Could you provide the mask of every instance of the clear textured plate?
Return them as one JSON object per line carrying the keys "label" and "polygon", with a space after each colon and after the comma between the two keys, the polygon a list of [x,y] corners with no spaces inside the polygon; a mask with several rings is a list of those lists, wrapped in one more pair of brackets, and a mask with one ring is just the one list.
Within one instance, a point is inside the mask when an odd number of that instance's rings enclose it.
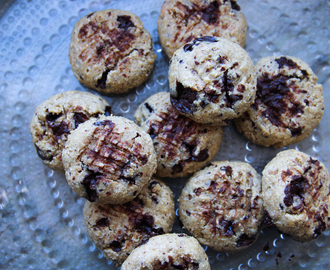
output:
{"label": "clear textured plate", "polygon": [[[138,105],[149,96],[160,91],[168,90],[168,60],[159,43],[156,25],[162,0],[112,0],[83,1],[65,0],[61,1],[43,0],[36,1],[17,0],[8,9],[0,19],[0,143],[1,147],[0,210],[0,269],[115,269],[114,264],[104,258],[102,252],[96,248],[87,235],[83,220],[82,210],[85,200],[73,193],[67,184],[63,174],[54,172],[43,165],[36,153],[31,141],[28,126],[35,107],[44,100],[57,93],[73,89],[89,91],[78,83],[72,72],[68,57],[71,30],[78,19],[92,11],[109,8],[126,9],[138,15],[152,35],[154,42],[154,49],[158,57],[153,74],[146,83],[124,95],[106,97],[116,114],[133,119],[133,115]],[[299,57],[308,63],[316,73],[324,89],[326,109],[321,123],[309,138],[300,143],[290,146],[317,157],[330,169],[330,147],[327,141],[330,132],[329,121],[330,111],[327,105],[330,100],[329,91],[330,83],[329,24],[330,0],[268,0],[241,0],[239,3],[248,20],[249,28],[247,36],[246,49],[254,62],[265,56],[286,54]],[[302,244],[295,241],[273,229],[264,229],[257,242],[244,251],[230,254],[216,252],[210,248],[206,248],[213,269],[329,269],[330,231],[326,231],[316,240]],[[249,162],[260,173],[265,165],[279,150],[257,146],[244,138],[230,125],[224,129],[224,137],[221,147],[214,160],[239,160]],[[177,199],[186,180],[186,179],[163,179],[170,185]],[[173,231],[182,231],[177,220]],[[270,244],[268,251],[264,251],[266,245]]]}

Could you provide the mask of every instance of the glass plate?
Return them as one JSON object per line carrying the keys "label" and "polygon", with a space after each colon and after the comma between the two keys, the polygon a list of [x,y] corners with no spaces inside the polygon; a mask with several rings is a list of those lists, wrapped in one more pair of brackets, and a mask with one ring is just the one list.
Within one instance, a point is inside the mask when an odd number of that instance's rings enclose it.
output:
{"label": "glass plate", "polygon": [[[161,48],[158,37],[156,24],[162,2],[161,0],[150,0],[140,1],[132,0],[58,1],[44,0],[36,1],[17,0],[8,9],[0,19],[0,140],[2,152],[0,166],[2,173],[0,183],[0,269],[115,269],[114,263],[105,259],[101,251],[96,248],[87,235],[82,213],[85,200],[73,193],[67,184],[63,174],[57,173],[46,167],[38,157],[31,141],[29,130],[29,123],[36,106],[54,94],[69,90],[90,91],[79,84],[72,72],[69,61],[68,52],[71,32],[74,25],[81,17],[97,10],[109,8],[126,9],[139,16],[152,36],[157,59],[154,71],[146,83],[124,95],[106,97],[116,114],[132,119],[137,106],[148,97],[159,91],[168,91],[168,60]],[[263,56],[287,54],[301,58],[309,64],[315,72],[324,88],[325,104],[330,100],[329,92],[330,82],[329,26],[330,0],[320,0],[300,1],[286,0],[242,0],[238,2],[247,18],[249,27],[245,48],[255,63]],[[302,244],[297,242],[273,229],[264,228],[257,242],[242,252],[234,253],[218,253],[211,249],[205,247],[213,269],[297,269],[301,268],[316,269],[329,269],[330,231],[326,231],[316,240]],[[267,162],[271,160],[280,150],[258,146],[250,142],[237,132],[232,124],[224,128],[224,137],[219,151],[214,160],[237,160],[249,162],[260,173]],[[295,148],[317,157],[330,168],[329,154],[330,147],[327,141],[330,130],[328,123],[330,111],[327,107],[322,121],[312,135],[300,143],[292,145],[287,148]],[[177,199],[187,178],[180,179],[163,179],[173,190]],[[178,233],[182,231],[177,220],[173,230]]]}

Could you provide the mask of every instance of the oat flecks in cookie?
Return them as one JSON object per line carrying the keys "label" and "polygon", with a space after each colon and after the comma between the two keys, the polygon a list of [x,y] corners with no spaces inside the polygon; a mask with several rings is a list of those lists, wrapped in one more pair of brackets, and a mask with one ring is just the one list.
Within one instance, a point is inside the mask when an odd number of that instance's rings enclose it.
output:
{"label": "oat flecks in cookie", "polygon": [[214,156],[218,151],[222,138],[222,127],[199,124],[184,116],[178,113],[171,104],[170,99],[170,94],[167,92],[160,92],[150,97],[139,106],[134,116],[138,125],[150,135],[153,141],[157,157],[157,168],[156,175],[160,177],[183,177],[195,172],[207,164]]}
{"label": "oat flecks in cookie", "polygon": [[162,6],[158,20],[158,31],[161,44],[169,58],[173,57],[174,52],[186,43],[198,38],[205,36],[213,36],[222,37],[232,41],[244,47],[246,39],[247,25],[246,19],[239,5],[236,1],[220,0],[208,0],[204,1],[194,0],[165,0]]}
{"label": "oat flecks in cookie", "polygon": [[170,189],[161,181],[152,177],[144,187],[139,195],[131,201],[124,204],[106,205],[101,205],[97,203],[86,202],[84,209],[84,218],[88,233],[95,245],[102,250],[106,258],[114,261],[117,265],[121,265],[131,252],[138,246],[148,241],[150,237],[170,232],[174,222],[175,216],[174,199],[173,194]]}
{"label": "oat flecks in cookie", "polygon": [[155,171],[157,165],[155,152],[150,136],[132,121],[122,117],[109,116],[87,121],[79,126],[69,137],[63,153],[63,161],[67,182],[76,193],[92,202],[107,203],[124,203],[129,201],[136,197],[141,191],[143,187],[151,177]]}
{"label": "oat flecks in cookie", "polygon": [[234,119],[242,115],[250,106],[254,101],[256,90],[256,80],[254,64],[245,50],[238,45],[232,42],[222,38],[206,36],[206,37],[198,38],[188,43],[175,52],[170,62],[169,73],[169,82],[172,105],[182,114],[199,123],[218,125],[228,125]]}
{"label": "oat flecks in cookie", "polygon": [[143,24],[137,16],[130,12],[121,10],[109,9],[107,10],[97,11],[83,17],[74,27],[72,34],[69,54],[71,66],[75,76],[82,83],[102,93],[123,93],[143,83],[151,74],[156,56],[153,51],[153,45],[151,36],[143,26]]}
{"label": "oat flecks in cookie", "polygon": [[67,138],[71,131],[77,128],[82,123],[92,118],[96,118],[102,115],[111,115],[111,108],[106,100],[99,96],[87,92],[71,91],[67,91],[53,96],[43,102],[36,108],[30,124],[30,133],[38,155],[43,161],[45,165],[56,171],[64,172],[62,161],[62,151],[66,144]]}
{"label": "oat flecks in cookie", "polygon": [[135,249],[123,264],[121,270],[138,269],[151,270],[158,269],[189,269],[211,270],[207,255],[202,247],[195,238],[182,234],[176,234],[166,234],[153,237],[145,244]]}
{"label": "oat flecks in cookie", "polygon": [[261,195],[261,178],[255,170],[248,163],[229,161],[222,161],[220,162],[213,162],[208,166],[202,170],[194,174],[188,181],[183,189],[179,199],[179,215],[184,227],[203,244],[207,245],[220,252],[229,252],[238,251],[246,248],[256,241],[264,215],[263,202]]}
{"label": "oat flecks in cookie", "polygon": [[293,239],[302,242],[314,239],[329,227],[330,223],[330,216],[329,211],[330,199],[329,195],[330,185],[329,173],[323,163],[316,159],[302,152],[295,150],[287,150],[281,152],[267,164],[263,171],[262,182],[262,193],[264,200],[264,206],[272,223],[283,233],[291,235]]}
{"label": "oat flecks in cookie", "polygon": [[279,148],[295,143],[299,142],[308,137],[320,122],[324,111],[324,100],[322,86],[317,83],[317,77],[306,63],[297,58],[289,56],[264,57],[256,64],[257,76],[257,91],[254,103],[240,118],[234,121],[239,131],[250,140],[257,144]]}

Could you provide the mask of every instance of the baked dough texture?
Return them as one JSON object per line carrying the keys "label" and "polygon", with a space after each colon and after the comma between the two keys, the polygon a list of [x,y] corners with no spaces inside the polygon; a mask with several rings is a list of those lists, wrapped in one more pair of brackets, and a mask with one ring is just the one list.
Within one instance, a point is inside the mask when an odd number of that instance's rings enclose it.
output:
{"label": "baked dough texture", "polygon": [[314,239],[329,227],[330,221],[329,207],[330,203],[330,181],[328,171],[322,162],[302,152],[295,150],[287,150],[279,153],[267,164],[262,173],[262,195],[264,199],[264,206],[271,221],[281,232],[291,235],[293,239],[302,242]]}
{"label": "baked dough texture", "polygon": [[211,269],[207,256],[204,250],[195,238],[182,234],[165,234],[163,235],[155,236],[149,239],[147,243],[135,249],[123,264],[121,269],[124,270],[138,269],[143,270],[166,269],[180,269],[195,270],[193,269],[207,270]]}
{"label": "baked dough texture", "polygon": [[46,165],[52,169],[60,172],[64,172],[62,160],[62,150],[64,149],[68,136],[72,130],[76,129],[80,124],[92,118],[96,118],[102,115],[111,115],[111,107],[105,99],[97,95],[86,92],[72,91],[67,91],[53,96],[43,102],[36,108],[30,123],[30,133],[38,155]]}
{"label": "baked dough texture", "polygon": [[241,250],[246,248],[255,242],[258,237],[264,214],[263,203],[261,195],[261,177],[250,164],[244,162],[232,161],[217,161],[196,173],[190,178],[183,189],[179,199],[179,215],[184,227],[195,237],[202,243],[220,252],[232,252]]}
{"label": "baked dough texture", "polygon": [[131,201],[124,204],[104,205],[87,201],[84,208],[84,219],[88,234],[96,246],[102,250],[106,259],[115,261],[117,266],[121,265],[131,252],[138,246],[148,241],[150,237],[171,232],[175,217],[174,197],[169,187],[159,180],[152,177],[144,187],[139,195]]}
{"label": "baked dough texture", "polygon": [[144,186],[150,179],[156,170],[157,163],[154,149],[151,137],[132,121],[123,117],[115,116],[104,117],[97,119],[92,119],[80,125],[69,137],[63,153],[63,162],[66,178],[68,183],[77,194],[93,202],[97,202],[103,204],[115,204],[128,202],[137,196],[141,191]]}
{"label": "baked dough texture", "polygon": [[310,135],[320,122],[324,112],[324,100],[322,86],[317,83],[317,77],[307,63],[298,58],[289,56],[274,56],[262,58],[256,65],[257,75],[257,93],[254,103],[240,118],[235,120],[236,125],[239,131],[247,138],[253,142],[265,146],[273,146],[276,148],[281,148],[301,141]]}
{"label": "baked dough texture", "polygon": [[111,9],[97,11],[85,16],[77,22],[73,29],[69,52],[69,57],[73,72],[76,77],[81,83],[98,91],[104,93],[123,93],[142,84],[151,74],[156,56],[153,50],[153,46],[152,39],[149,33],[143,26],[143,24],[137,16],[130,12],[121,10]]}
{"label": "baked dough texture", "polygon": [[222,127],[218,126],[211,126],[197,123],[182,115],[171,105],[169,92],[160,92],[150,97],[139,106],[134,116],[138,125],[150,135],[153,141],[157,157],[157,168],[156,175],[160,177],[183,177],[195,172],[207,164],[212,159],[219,149],[222,139]]}
{"label": "baked dough texture", "polygon": [[169,58],[173,56],[174,52],[186,43],[191,41],[196,38],[204,36],[216,36],[225,38],[239,44],[240,46],[244,47],[246,39],[247,25],[246,19],[240,7],[236,1],[218,0],[165,0],[162,6],[158,20],[158,32],[160,41],[162,46]]}
{"label": "baked dough texture", "polygon": [[219,38],[206,36],[194,40],[186,44],[175,52],[170,62],[169,71],[169,83],[172,105],[182,114],[199,123],[219,125],[227,125],[231,120],[240,116],[247,110],[254,101],[256,90],[256,81],[255,68],[251,59],[245,50],[237,44],[223,38]]}

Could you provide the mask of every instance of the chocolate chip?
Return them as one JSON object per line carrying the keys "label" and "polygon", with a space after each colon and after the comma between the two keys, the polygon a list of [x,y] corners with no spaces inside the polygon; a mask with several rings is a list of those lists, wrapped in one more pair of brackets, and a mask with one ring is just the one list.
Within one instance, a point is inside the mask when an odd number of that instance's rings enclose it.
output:
{"label": "chocolate chip", "polygon": [[233,171],[231,166],[223,166],[219,169],[225,171],[226,175],[228,176],[232,176]]}
{"label": "chocolate chip", "polygon": [[134,230],[135,228],[137,232],[146,234],[151,236],[156,235],[163,234],[165,233],[163,229],[164,228],[154,228],[154,220],[153,216],[146,214],[139,214],[138,216],[134,217],[134,222],[133,220],[134,226]]}
{"label": "chocolate chip", "polygon": [[289,129],[291,133],[292,137],[301,135],[302,131],[302,129],[299,125],[299,127],[293,128],[289,127]]}
{"label": "chocolate chip", "polygon": [[56,138],[56,139],[60,139],[63,134],[69,134],[70,132],[69,126],[67,122],[63,121],[59,122],[61,123],[56,122],[61,115],[62,117],[62,114],[53,114],[51,113],[46,116],[46,120],[48,125],[51,129]]}
{"label": "chocolate chip", "polygon": [[226,236],[230,236],[234,235],[233,226],[233,222],[230,220],[223,220],[220,225],[223,226],[224,234]]}
{"label": "chocolate chip", "polygon": [[303,202],[304,200],[304,191],[307,180],[304,176],[303,176],[296,175],[292,176],[292,181],[285,187],[284,192],[286,195],[283,200],[284,204],[288,207],[292,205],[294,196],[296,196],[300,197]]}
{"label": "chocolate chip", "polygon": [[102,173],[91,171],[93,170],[88,170],[88,175],[83,179],[82,184],[84,186],[86,193],[86,199],[90,201],[90,202],[94,202],[97,200],[98,196],[96,188],[100,180],[104,177]]}
{"label": "chocolate chip", "polygon": [[250,237],[245,234],[242,234],[238,240],[236,242],[236,246],[238,247],[242,247],[251,245],[256,239],[256,236],[254,236]]}
{"label": "chocolate chip", "polygon": [[147,101],[145,104],[144,102],[145,107],[147,108],[150,113],[152,113],[154,110],[153,109]]}
{"label": "chocolate chip", "polygon": [[242,9],[240,7],[235,0],[232,0],[230,1],[232,9],[239,11]]}
{"label": "chocolate chip", "polygon": [[112,114],[112,110],[110,106],[106,106],[105,109],[105,113],[103,113],[107,116],[110,116]]}
{"label": "chocolate chip", "polygon": [[182,172],[183,170],[183,164],[181,163],[177,163],[179,164],[174,164],[176,165],[172,166],[171,170],[172,168],[172,174],[176,174]]}
{"label": "chocolate chip", "polygon": [[122,248],[122,244],[118,241],[112,241],[109,246],[112,250],[116,252],[120,252]]}
{"label": "chocolate chip", "polygon": [[153,182],[149,183],[148,189],[150,190],[154,189],[152,188],[158,184],[160,183],[157,181],[151,181]]}
{"label": "chocolate chip", "polygon": [[195,107],[193,103],[197,98],[197,91],[194,90],[188,87],[186,88],[179,82],[177,82],[176,85],[177,97],[173,97],[171,94],[171,102],[172,104],[178,111],[189,114],[192,114],[195,109]]}
{"label": "chocolate chip", "polygon": [[209,158],[208,149],[206,148],[202,150],[197,154],[199,155],[195,156],[192,156],[191,159],[192,161],[196,161],[201,162],[207,160]]}
{"label": "chocolate chip", "polygon": [[118,27],[125,30],[126,32],[129,27],[135,27],[134,23],[131,21],[131,17],[126,15],[121,15],[123,16],[118,16],[117,18],[117,22],[119,22],[119,26]]}
{"label": "chocolate chip", "polygon": [[103,120],[105,121],[97,121],[92,124],[95,126],[108,126],[112,129],[115,125],[112,121],[108,120]]}
{"label": "chocolate chip", "polygon": [[39,148],[36,144],[34,144],[38,155],[42,160],[52,161],[53,160],[53,156],[50,151],[44,151]]}
{"label": "chocolate chip", "polygon": [[271,217],[270,217],[268,212],[266,210],[265,212],[265,218],[263,222],[264,225],[266,225],[266,227],[270,228],[275,227],[274,223],[272,221]]}
{"label": "chocolate chip", "polygon": [[198,43],[201,42],[208,42],[212,43],[217,42],[217,39],[215,37],[211,36],[202,36],[204,37],[200,37],[193,40],[193,42],[189,43],[185,45],[184,45],[183,49],[185,52],[192,51],[194,46]]}
{"label": "chocolate chip", "polygon": [[106,70],[103,71],[101,78],[97,80],[96,88],[97,87],[101,89],[105,89],[107,85],[107,78],[108,74],[110,71],[107,67]]}
{"label": "chocolate chip", "polygon": [[105,227],[110,225],[110,222],[108,218],[103,218],[99,219],[98,221],[96,221],[95,225],[98,227]]}
{"label": "chocolate chip", "polygon": [[193,191],[197,197],[198,196],[201,194],[202,190],[203,189],[199,187],[199,188],[194,189]]}
{"label": "chocolate chip", "polygon": [[75,112],[77,113],[74,113],[73,119],[75,122],[75,127],[76,129],[79,125],[80,124],[88,120],[89,119],[88,116],[83,113],[79,112]]}
{"label": "chocolate chip", "polygon": [[291,59],[285,58],[287,57],[282,56],[281,58],[278,58],[274,60],[278,63],[280,69],[284,67],[285,66],[289,67],[291,69],[298,68],[297,64]]}
{"label": "chocolate chip", "polygon": [[201,16],[202,20],[209,24],[214,24],[218,21],[220,14],[219,6],[220,6],[218,1],[215,1],[211,3],[206,7],[207,8],[201,9]]}

